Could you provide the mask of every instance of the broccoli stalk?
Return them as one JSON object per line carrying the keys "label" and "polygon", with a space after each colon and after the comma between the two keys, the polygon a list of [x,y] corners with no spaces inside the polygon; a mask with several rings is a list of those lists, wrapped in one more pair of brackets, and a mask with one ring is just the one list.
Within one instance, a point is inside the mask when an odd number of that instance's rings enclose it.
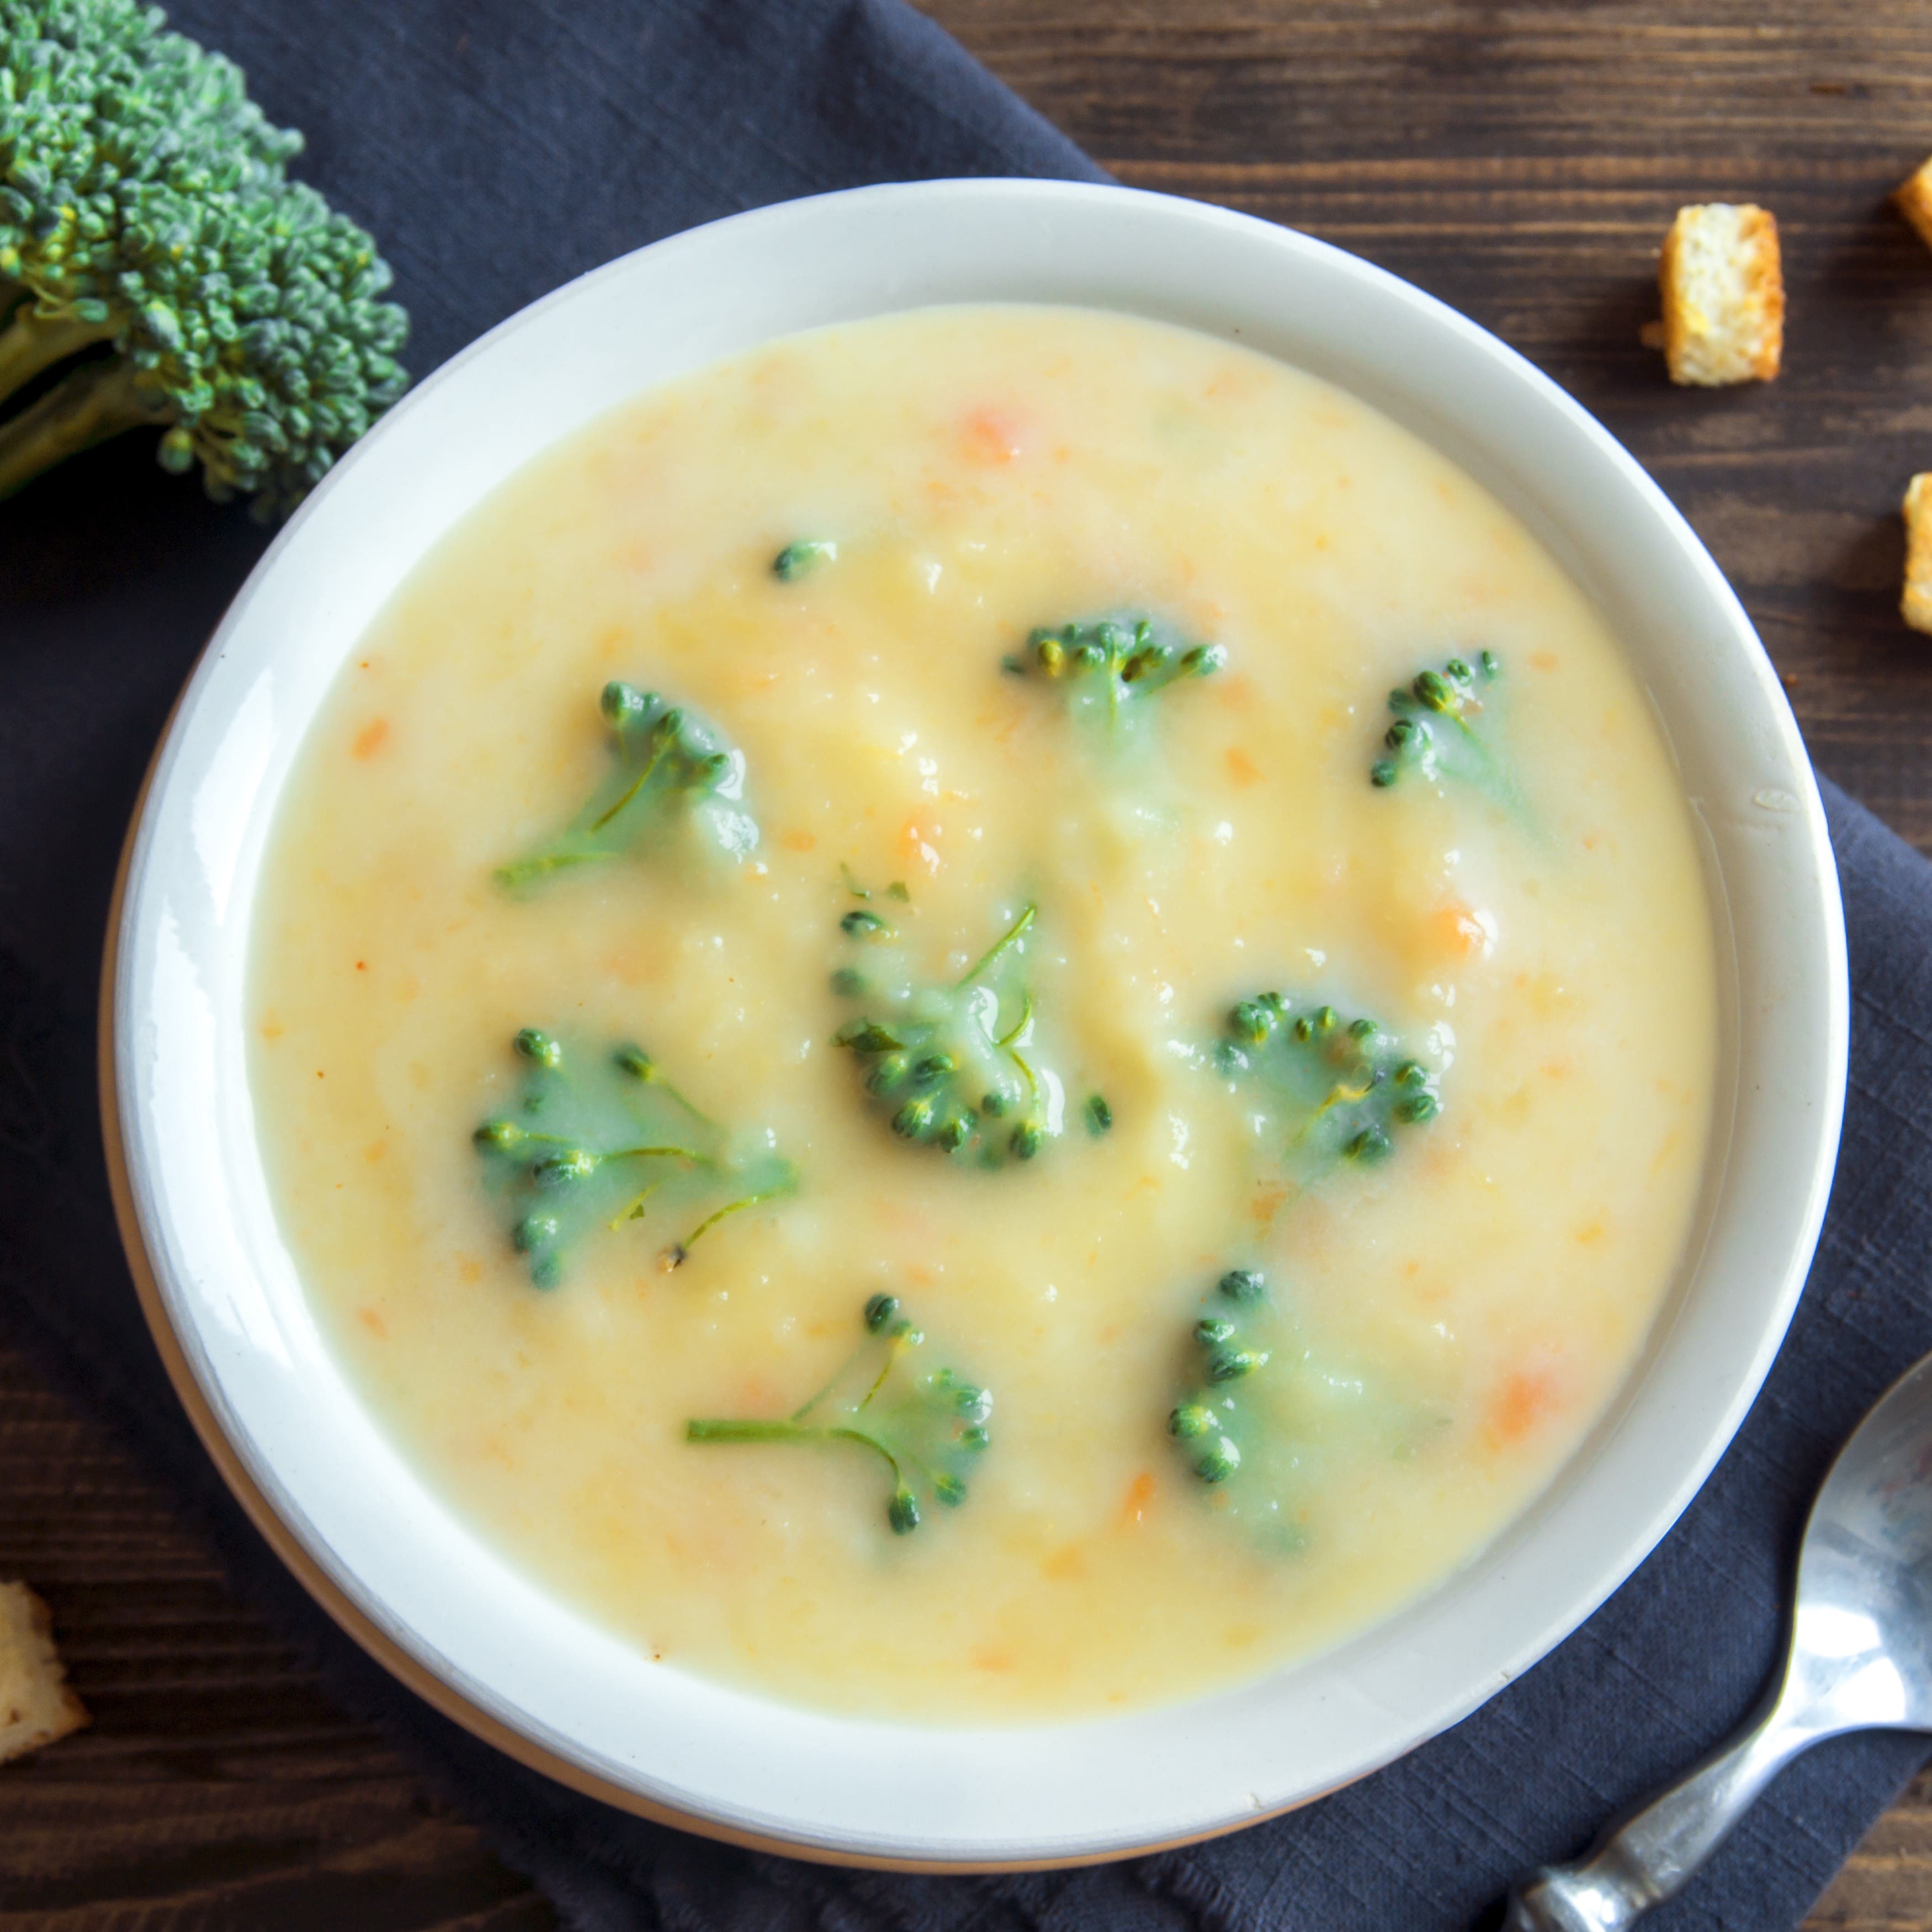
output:
{"label": "broccoli stalk", "polygon": [[132,428],[167,424],[172,419],[164,406],[141,385],[132,366],[118,362],[86,364],[0,427],[0,499],[12,494],[52,465]]}
{"label": "broccoli stalk", "polygon": [[662,1252],[659,1264],[667,1273],[682,1264],[698,1240],[728,1217],[794,1190],[796,1172],[770,1145],[739,1144],[670,1083],[641,1047],[626,1043],[577,1072],[574,1056],[554,1035],[527,1028],[512,1042],[528,1071],[516,1108],[483,1123],[473,1136],[490,1186],[508,1208],[511,1244],[528,1258],[532,1282],[548,1288],[561,1280],[569,1250],[600,1225],[614,1232],[658,1206],[702,1215],[693,1228]]}
{"label": "broccoli stalk", "polygon": [[302,137],[266,122],[232,64],[163,28],[161,13],[126,0],[0,0],[0,410],[51,374],[52,386],[0,421],[0,497],[68,457],[132,428],[160,427],[159,460],[176,473],[200,464],[208,493],[219,501],[245,495],[262,518],[286,512],[402,390],[407,379],[392,358],[408,326],[400,308],[377,299],[391,278],[368,235],[284,172]]}
{"label": "broccoli stalk", "polygon": [[756,821],[741,808],[745,772],[744,757],[703,718],[620,680],[604,687],[599,708],[613,734],[616,768],[566,829],[545,848],[497,870],[498,883],[513,889],[535,886],[562,872],[615,858],[640,842],[662,838],[682,824],[692,826],[718,852],[739,856],[754,848],[760,836]]}
{"label": "broccoli stalk", "polygon": [[1407,688],[1390,691],[1388,707],[1396,716],[1384,736],[1384,753],[1370,765],[1370,782],[1379,789],[1394,786],[1406,772],[1414,771],[1432,784],[1448,778],[1472,785],[1512,810],[1519,804],[1515,785],[1486,734],[1484,691],[1500,676],[1500,662],[1493,651],[1480,652],[1474,668],[1460,657],[1449,659],[1441,672],[1424,669]]}
{"label": "broccoli stalk", "polygon": [[1237,1004],[1210,1057],[1214,1069],[1244,1093],[1263,1134],[1276,1141],[1290,1175],[1304,1186],[1343,1162],[1370,1164],[1389,1155],[1398,1134],[1426,1123],[1438,1113],[1441,1102],[1434,1077],[1400,1040],[1367,1017],[1345,1023],[1335,1008],[1324,1004],[1296,1011],[1280,993],[1268,992]]}
{"label": "broccoli stalk", "polygon": [[892,1484],[886,1518],[895,1534],[910,1534],[923,1520],[922,1501],[956,1507],[966,1498],[965,1473],[988,1445],[992,1395],[946,1368],[920,1373],[909,1360],[926,1338],[901,1312],[897,1298],[880,1293],[867,1301],[862,1319],[868,1339],[826,1385],[786,1418],[694,1418],[686,1424],[686,1440],[699,1443],[853,1444],[883,1461]]}
{"label": "broccoli stalk", "polygon": [[[867,972],[849,967],[834,976],[835,991],[868,1000],[868,1012],[838,1029],[834,1040],[853,1054],[866,1085],[901,1138],[992,1166],[1034,1159],[1046,1141],[1064,1131],[1064,1095],[1061,1081],[1033,1052],[1034,1013],[1030,994],[1012,973],[1036,915],[1030,903],[985,954],[951,987],[914,988],[891,950],[875,956],[884,964]],[[871,946],[896,949],[899,934],[887,920],[867,908],[848,912],[840,923],[848,937]]]}
{"label": "broccoli stalk", "polygon": [[1017,676],[1042,677],[1059,684],[1072,715],[1114,733],[1144,716],[1146,700],[1179,682],[1212,674],[1225,666],[1227,653],[1220,644],[1187,644],[1168,626],[1148,616],[1126,616],[1034,629],[1023,650],[1004,659],[1005,668]]}
{"label": "broccoli stalk", "polygon": [[52,316],[40,314],[34,300],[16,284],[0,293],[0,314],[14,311],[0,335],[0,397],[10,396],[55,364],[112,338],[115,328],[110,322],[88,322],[71,314]]}

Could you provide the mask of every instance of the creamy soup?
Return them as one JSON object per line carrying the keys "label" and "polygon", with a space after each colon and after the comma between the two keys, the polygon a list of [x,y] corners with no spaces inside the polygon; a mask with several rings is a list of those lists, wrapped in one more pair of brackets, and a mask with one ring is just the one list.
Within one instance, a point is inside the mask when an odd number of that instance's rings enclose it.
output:
{"label": "creamy soup", "polygon": [[303,751],[269,849],[253,969],[253,1091],[280,1223],[333,1346],[409,1461],[516,1565],[662,1662],[817,1706],[935,1720],[1024,1720],[1144,1705],[1250,1676],[1359,1630],[1438,1582],[1525,1506],[1601,1414],[1642,1343],[1684,1253],[1710,1130],[1717,1024],[1712,939],[1690,817],[1648,701],[1592,606],[1517,521],[1453,464],[1348,394],[1238,346],[1117,315],[1015,307],[925,310],[789,339],[640,398],[574,436],[499,490],[424,561],[355,652]]}

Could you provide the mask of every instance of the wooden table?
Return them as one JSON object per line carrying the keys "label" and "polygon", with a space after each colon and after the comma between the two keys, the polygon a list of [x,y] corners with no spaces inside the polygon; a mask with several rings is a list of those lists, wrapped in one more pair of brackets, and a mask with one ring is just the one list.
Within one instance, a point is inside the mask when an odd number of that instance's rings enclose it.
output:
{"label": "wooden table", "polygon": [[[1898,495],[1913,470],[1932,466],[1932,257],[1884,205],[1889,187],[1932,150],[1932,13],[1918,0],[1499,4],[1484,0],[927,0],[936,18],[1126,182],[1220,201],[1316,233],[1406,275],[1495,329],[1583,400],[1638,454],[1691,519],[1745,600],[1778,663],[1820,766],[1932,851],[1932,645],[1900,627]],[[0,1932],[536,1932],[554,1916],[463,1823],[440,1812],[380,1739],[329,1706],[300,1659],[226,1591],[212,1552],[98,1424],[62,1400],[0,1336],[0,1575],[26,1574],[44,1588],[96,1728],[0,1776]],[[1699,395],[1670,389],[1636,333],[1654,308],[1653,250],[1676,205],[1706,198],[1762,200],[1780,217],[1792,305],[1785,377],[1772,388]],[[1932,1781],[1924,1780],[1878,1828],[1809,1921],[1810,1927],[1932,1932]]]}

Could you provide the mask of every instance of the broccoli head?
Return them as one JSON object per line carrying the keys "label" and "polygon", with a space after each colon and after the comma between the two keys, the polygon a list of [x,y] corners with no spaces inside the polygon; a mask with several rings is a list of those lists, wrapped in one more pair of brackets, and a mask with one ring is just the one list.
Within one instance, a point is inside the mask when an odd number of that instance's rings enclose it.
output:
{"label": "broccoli head", "polygon": [[857,1062],[865,1087],[900,1138],[992,1167],[1032,1159],[1064,1128],[1064,1089],[1060,1079],[1033,1052],[1034,1002],[1016,971],[1036,910],[1028,904],[995,944],[951,986],[914,986],[897,947],[900,935],[891,920],[868,908],[849,911],[840,923],[848,937],[868,948],[866,966],[844,968],[833,976],[835,991],[866,1002],[866,1013],[842,1026],[833,1037]]}
{"label": "broccoli head", "polygon": [[1234,1269],[1224,1274],[1192,1328],[1194,1388],[1169,1414],[1168,1432],[1180,1446],[1194,1475],[1209,1486],[1224,1484],[1251,1458],[1240,1438],[1246,1435],[1247,1408],[1238,1386],[1269,1366],[1275,1355],[1273,1315],[1262,1274],[1253,1270]]}
{"label": "broccoli head", "polygon": [[0,423],[0,497],[18,490],[53,464],[125,430],[155,427],[162,466],[179,473],[199,465],[212,497],[246,496],[262,518],[286,513],[402,391],[407,379],[394,358],[408,328],[403,310],[378,298],[392,278],[367,233],[284,172],[302,138],[265,120],[234,64],[163,28],[164,14],[128,0],[0,0],[0,407],[56,369],[64,372]]}
{"label": "broccoli head", "polygon": [[1198,1307],[1189,1333],[1180,1384],[1184,1392],[1168,1416],[1167,1433],[1218,1513],[1245,1527],[1263,1546],[1286,1556],[1301,1549],[1309,1538],[1309,1516],[1337,1460],[1406,1457],[1419,1452],[1440,1426],[1441,1417],[1383,1386],[1380,1379],[1324,1360],[1305,1341],[1292,1312],[1275,1300],[1261,1271],[1241,1268],[1227,1270]]}
{"label": "broccoli head", "polygon": [[736,1140],[674,1088],[641,1047],[626,1043],[604,1054],[575,1053],[553,1035],[530,1028],[516,1035],[512,1046],[526,1070],[517,1106],[479,1126],[474,1136],[491,1188],[506,1210],[512,1246],[527,1257],[532,1282],[548,1288],[561,1280],[569,1250],[600,1226],[614,1232],[658,1208],[700,1216],[689,1231],[661,1251],[659,1265],[668,1272],[681,1265],[699,1239],[727,1217],[794,1190],[796,1170],[776,1152],[769,1135]]}
{"label": "broccoli head", "polygon": [[1148,616],[1129,616],[1035,628],[1022,650],[1005,658],[1005,668],[1016,676],[1046,680],[1059,686],[1072,716],[1112,734],[1130,730],[1145,716],[1148,700],[1176,684],[1211,674],[1225,666],[1227,652],[1219,644],[1190,644],[1180,638],[1171,626]]}
{"label": "broccoli head", "polygon": [[1402,1041],[1365,1016],[1346,1022],[1332,1005],[1312,1005],[1298,1010],[1279,993],[1268,992],[1237,1004],[1210,1057],[1213,1067],[1255,1106],[1264,1136],[1276,1144],[1290,1177],[1304,1186],[1342,1163],[1370,1164],[1389,1155],[1398,1136],[1436,1118],[1441,1104],[1435,1078]]}
{"label": "broccoli head", "polygon": [[542,850],[498,869],[497,880],[512,889],[532,886],[562,872],[616,857],[637,844],[654,842],[688,826],[713,850],[734,856],[749,852],[759,842],[758,825],[742,807],[746,764],[742,755],[700,716],[621,681],[605,686],[600,700],[601,712],[611,732],[616,763],[609,777],[564,831]]}
{"label": "broccoli head", "polygon": [[1472,786],[1512,809],[1518,803],[1514,784],[1487,730],[1491,706],[1485,694],[1501,675],[1500,662],[1493,651],[1483,650],[1472,665],[1460,657],[1450,658],[1441,671],[1424,670],[1408,687],[1390,691],[1388,704],[1395,718],[1384,734],[1383,754],[1370,765],[1370,778],[1376,788],[1391,788],[1412,770],[1432,784],[1449,779]]}
{"label": "broccoli head", "polygon": [[694,1419],[686,1423],[686,1440],[699,1443],[851,1443],[883,1460],[893,1484],[885,1516],[892,1532],[904,1535],[918,1528],[932,1502],[956,1508],[967,1498],[966,1475],[988,1446],[992,1394],[946,1367],[926,1370],[917,1359],[926,1337],[902,1312],[897,1297],[879,1293],[866,1302],[861,1319],[866,1339],[825,1387],[784,1419]]}

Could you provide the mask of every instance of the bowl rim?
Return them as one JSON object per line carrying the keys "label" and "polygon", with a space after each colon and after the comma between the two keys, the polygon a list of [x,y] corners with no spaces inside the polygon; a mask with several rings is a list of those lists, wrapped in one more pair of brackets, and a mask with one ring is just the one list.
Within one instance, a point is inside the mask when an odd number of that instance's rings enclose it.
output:
{"label": "bowl rim", "polygon": [[[118,1221],[146,1316],[178,1395],[225,1480],[284,1562],[342,1628],[402,1682],[476,1735],[566,1785],[646,1817],[754,1849],[848,1864],[946,1872],[1034,1869],[1124,1857],[1197,1841],[1292,1809],[1380,1767],[1458,1721],[1574,1630],[1635,1568],[1677,1519],[1736,1433],[1780,1345],[1817,1240],[1832,1175],[1844,1088],[1850,1008],[1842,910],[1818,789],[1787,704],[1750,622],[1694,532],[1641,467],[1582,406],[1489,332],[1387,272],[1294,231],[1204,204],[1109,185],[994,178],[863,187],[754,210],[665,238],[595,269],[512,315],[428,376],[328,476],[262,557],[211,638],[163,734],[130,822],[109,925],[101,988],[100,1070],[104,1141]],[[416,1631],[399,1625],[364,1579],[344,1571],[288,1486],[237,1420],[166,1236],[172,1204],[158,1194],[152,1122],[144,1116],[141,1044],[154,1007],[152,942],[161,827],[183,810],[179,758],[190,727],[260,596],[316,520],[478,362],[647,266],[668,273],[718,242],[752,254],[800,229],[974,218],[1088,222],[1124,208],[1164,237],[1210,234],[1328,278],[1369,304],[1390,304],[1479,356],[1503,386],[1560,425],[1651,525],[1703,605],[1701,619],[1756,703],[1754,751],[1780,782],[1755,794],[1810,888],[1803,909],[1818,1034],[1809,1048],[1805,1184],[1784,1207],[1792,1233],[1780,1279],[1760,1300],[1760,1325],[1697,1426],[1697,1448],[1568,1598],[1417,1719],[1387,1727],[1377,1748],[1340,1777],[1271,1802],[1228,1807],[1178,1832],[1000,1843],[954,1841],[926,1828],[910,1841],[738,1813],[714,1797],[672,1802],[676,1785],[614,1774],[611,1762],[526,1719]],[[1671,1335],[1686,1289],[1590,1442],[1458,1577],[1467,1577],[1504,1544],[1533,1540],[1571,1468],[1601,1460]],[[1713,1211],[1732,1184],[1716,1154],[1706,1183]],[[1725,920],[1724,874],[1713,874],[1713,919]],[[886,296],[862,314],[931,305]],[[1390,413],[1425,437],[1414,409]],[[1702,1279],[1706,1256],[1686,1260],[1686,1280]],[[1172,1708],[1203,1712],[1217,1700],[1206,1696]],[[1040,1728],[1015,1728],[1006,1738],[1036,1740]],[[1107,1720],[1064,1727],[1099,1735]],[[913,1736],[958,1736],[933,1726]]]}

